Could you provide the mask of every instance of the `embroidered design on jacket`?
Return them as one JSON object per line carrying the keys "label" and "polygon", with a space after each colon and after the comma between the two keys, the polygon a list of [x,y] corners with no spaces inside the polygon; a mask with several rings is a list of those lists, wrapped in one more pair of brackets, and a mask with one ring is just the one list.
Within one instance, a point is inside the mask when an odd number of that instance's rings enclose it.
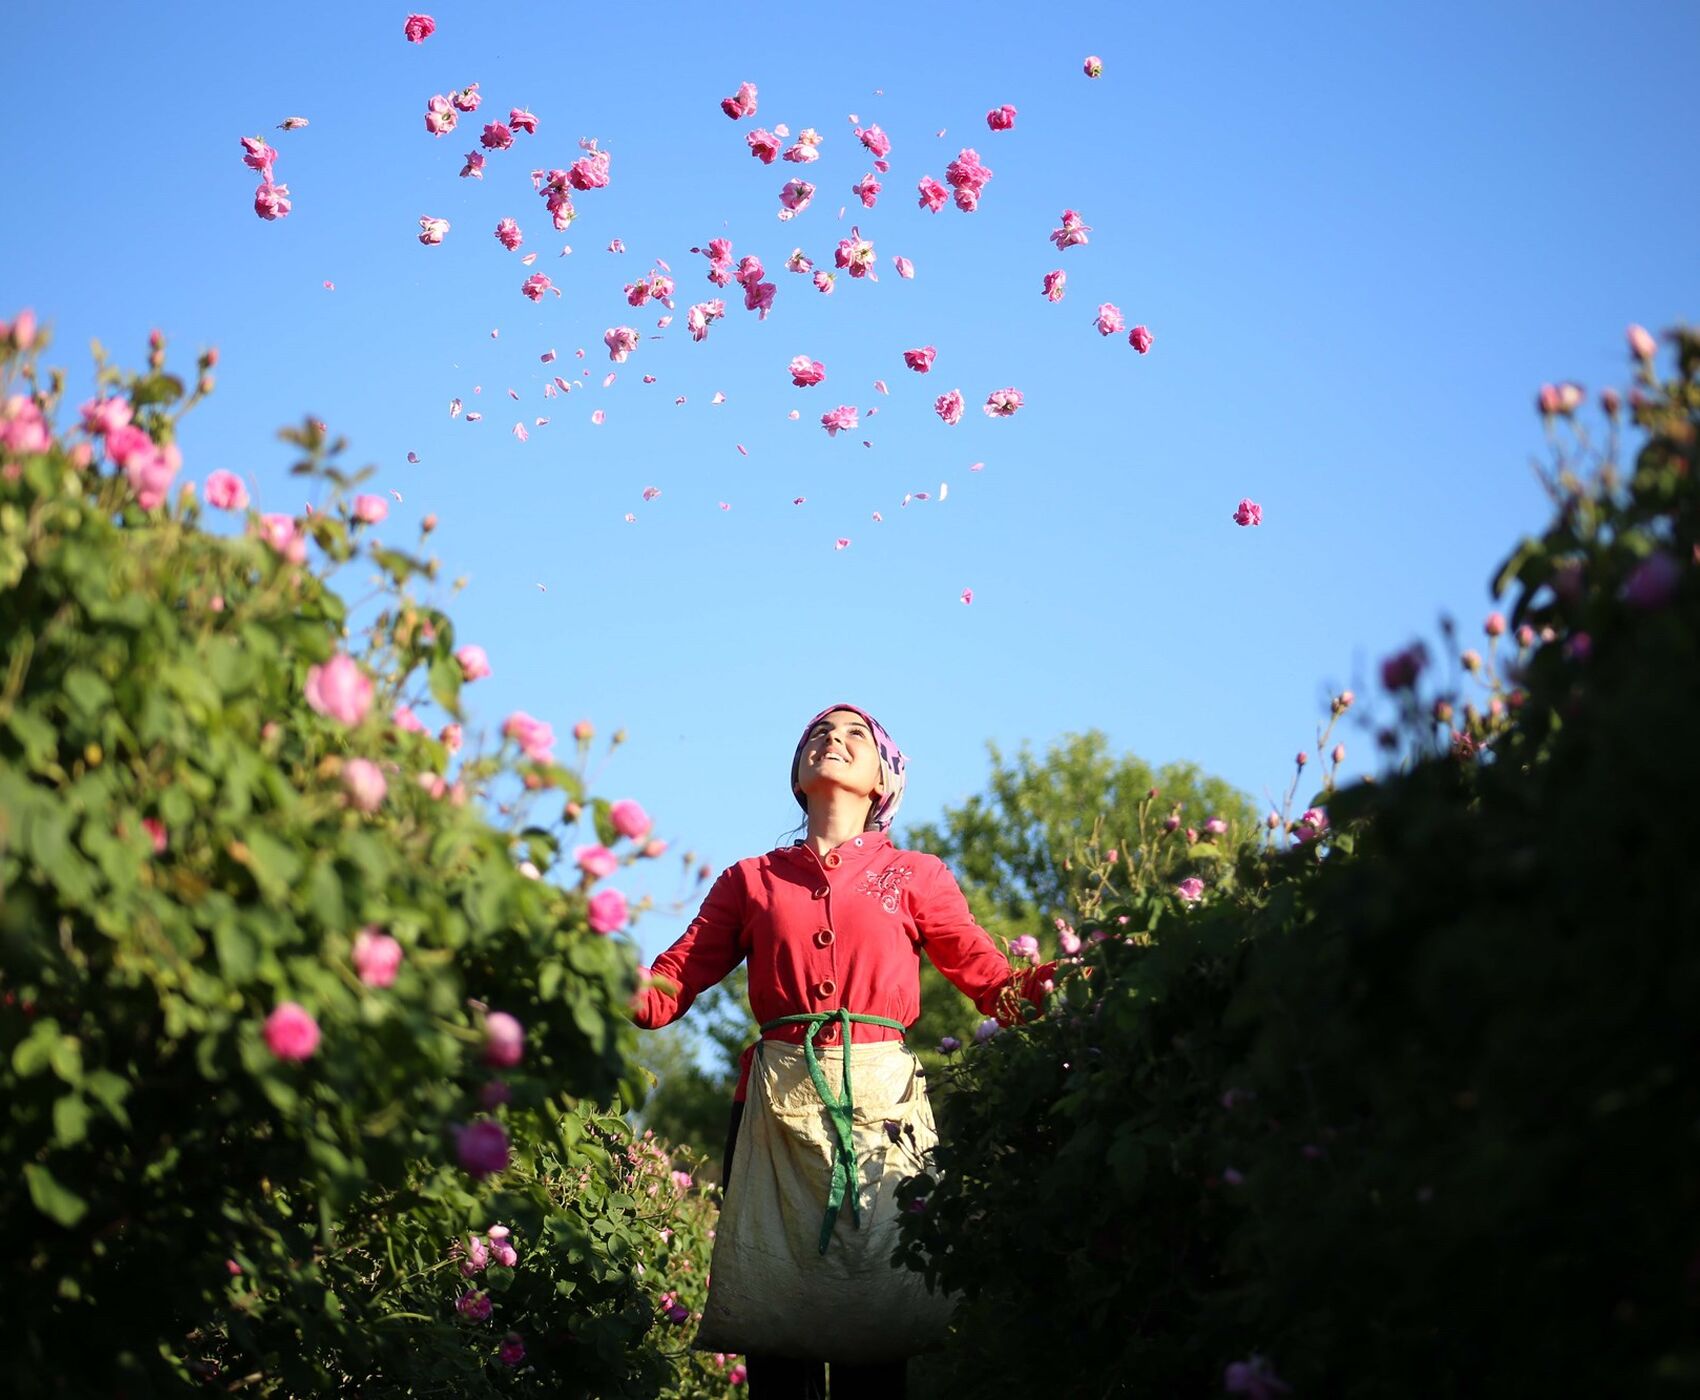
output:
{"label": "embroidered design on jacket", "polygon": [[883,909],[888,913],[898,913],[901,890],[912,879],[913,871],[911,867],[904,865],[891,867],[881,872],[865,871],[862,882],[862,892],[879,899]]}

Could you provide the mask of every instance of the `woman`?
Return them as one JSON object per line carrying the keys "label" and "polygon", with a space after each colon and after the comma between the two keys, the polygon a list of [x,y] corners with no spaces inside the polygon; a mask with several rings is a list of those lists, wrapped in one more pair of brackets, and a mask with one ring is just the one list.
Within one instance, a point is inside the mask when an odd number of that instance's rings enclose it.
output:
{"label": "woman", "polygon": [[833,1363],[833,1400],[903,1397],[907,1358],[941,1341],[954,1300],[927,1292],[919,1274],[890,1266],[898,1234],[895,1189],[902,1178],[928,1169],[936,1136],[922,1069],[903,1037],[919,1013],[919,957],[924,954],[985,1013],[1007,1025],[1021,1018],[1023,998],[1038,1003],[1054,963],[1016,975],[988,934],[976,924],[949,869],[934,855],[896,850],[887,834],[903,796],[905,760],[881,725],[860,708],[841,704],[822,712],[807,724],[791,761],[791,789],[807,815],[807,837],[722,871],[690,926],[654,963],[653,978],[632,1004],[637,1025],[655,1029],[682,1017],[695,998],[748,958],[749,999],[763,1037],[743,1053],[724,1159],[723,1201],[697,1349],[745,1354],[752,1400],[817,1400],[825,1394],[825,1362]]}

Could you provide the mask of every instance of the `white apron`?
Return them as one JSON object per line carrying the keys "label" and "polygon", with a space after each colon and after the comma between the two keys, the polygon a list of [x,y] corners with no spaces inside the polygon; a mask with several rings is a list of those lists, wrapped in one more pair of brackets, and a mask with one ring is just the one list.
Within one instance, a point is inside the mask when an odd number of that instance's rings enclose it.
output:
{"label": "white apron", "polygon": [[[852,1186],[833,1115],[822,1101],[803,1046],[763,1039],[754,1058],[713,1250],[707,1303],[693,1346],[696,1350],[870,1364],[907,1358],[942,1342],[957,1297],[928,1291],[920,1273],[891,1265],[899,1234],[896,1189],[901,1179],[933,1168],[937,1134],[920,1062],[902,1040],[850,1045],[853,1110],[848,1116],[856,1168]],[[817,1063],[836,1102],[843,1099],[843,1047],[817,1047]],[[823,1227],[836,1164],[841,1164],[843,1199],[828,1236]]]}

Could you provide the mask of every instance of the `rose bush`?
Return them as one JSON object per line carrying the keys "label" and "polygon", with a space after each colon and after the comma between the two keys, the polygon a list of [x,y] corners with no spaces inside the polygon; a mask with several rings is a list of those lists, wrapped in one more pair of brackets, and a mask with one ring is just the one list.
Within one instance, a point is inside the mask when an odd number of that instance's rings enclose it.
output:
{"label": "rose bush", "polygon": [[[1125,880],[1079,911],[1080,961],[1091,981],[1064,972],[1049,1014],[957,1053],[956,1092],[941,1096],[940,1176],[906,1182],[906,1259],[966,1294],[949,1352],[922,1362],[920,1393],[1022,1396],[1056,1386],[1057,1357],[1067,1357],[1071,1393],[1193,1395],[1691,1394],[1700,1383],[1700,1166],[1692,1149],[1700,1099],[1694,1008],[1700,995],[1700,889],[1686,874],[1692,833],[1680,818],[1700,781],[1700,590],[1695,579],[1700,537],[1700,334],[1678,331],[1673,373],[1659,382],[1646,333],[1630,336],[1639,382],[1601,395],[1603,427],[1585,424],[1576,386],[1550,389],[1539,400],[1556,459],[1543,478],[1556,508],[1548,530],[1519,544],[1496,576],[1481,647],[1412,645],[1383,666],[1386,712],[1372,727],[1389,763],[1379,780],[1317,792],[1301,816],[1276,813],[1268,850],[1241,849],[1231,885],[1198,871],[1196,891]],[[1620,467],[1626,398],[1640,449]]]}
{"label": "rose bush", "polygon": [[[242,515],[236,534],[208,529],[175,440],[179,416],[212,388],[210,351],[192,388],[170,373],[156,333],[145,374],[125,375],[97,356],[97,388],[73,425],[59,425],[64,376],[34,367],[44,336],[27,312],[0,328],[0,1101],[0,1225],[9,1262],[0,1284],[10,1343],[0,1359],[0,1388],[10,1395],[149,1395],[208,1381],[262,1395],[445,1391],[649,1395],[676,1384],[683,1364],[642,1341],[662,1328],[640,1265],[708,1258],[695,1223],[670,1225],[688,1247],[657,1250],[656,1231],[694,1208],[635,1196],[619,1159],[631,1135],[617,1114],[644,1095],[625,1006],[637,982],[625,898],[559,858],[582,811],[621,863],[663,848],[630,839],[648,819],[583,793],[581,775],[556,759],[548,723],[516,714],[489,752],[461,750],[461,687],[488,668],[441,608],[414,596],[439,563],[373,538],[382,497],[346,498],[368,473],[345,474],[320,423],[283,433],[302,455],[294,471],[327,496],[303,517],[257,513],[230,472],[208,478],[208,505]],[[458,1303],[449,1242],[506,1226],[517,1262],[486,1262],[473,1303]],[[355,560],[377,569],[376,612],[360,623],[331,580]],[[449,723],[434,737],[417,714],[433,703]]]}

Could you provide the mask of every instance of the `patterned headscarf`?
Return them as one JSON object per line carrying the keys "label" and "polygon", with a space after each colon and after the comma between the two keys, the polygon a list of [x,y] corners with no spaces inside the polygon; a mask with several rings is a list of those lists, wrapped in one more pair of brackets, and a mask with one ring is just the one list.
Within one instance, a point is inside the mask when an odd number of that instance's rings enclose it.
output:
{"label": "patterned headscarf", "polygon": [[[872,806],[864,830],[889,830],[903,796],[906,759],[883,726],[866,711],[853,705],[835,704],[821,711],[807,723],[793,755],[790,772],[794,784],[798,764],[813,726],[834,711],[845,710],[856,713],[867,722],[876,744],[882,776],[883,792]],[[808,805],[806,795],[793,785],[793,794],[806,813]]]}

